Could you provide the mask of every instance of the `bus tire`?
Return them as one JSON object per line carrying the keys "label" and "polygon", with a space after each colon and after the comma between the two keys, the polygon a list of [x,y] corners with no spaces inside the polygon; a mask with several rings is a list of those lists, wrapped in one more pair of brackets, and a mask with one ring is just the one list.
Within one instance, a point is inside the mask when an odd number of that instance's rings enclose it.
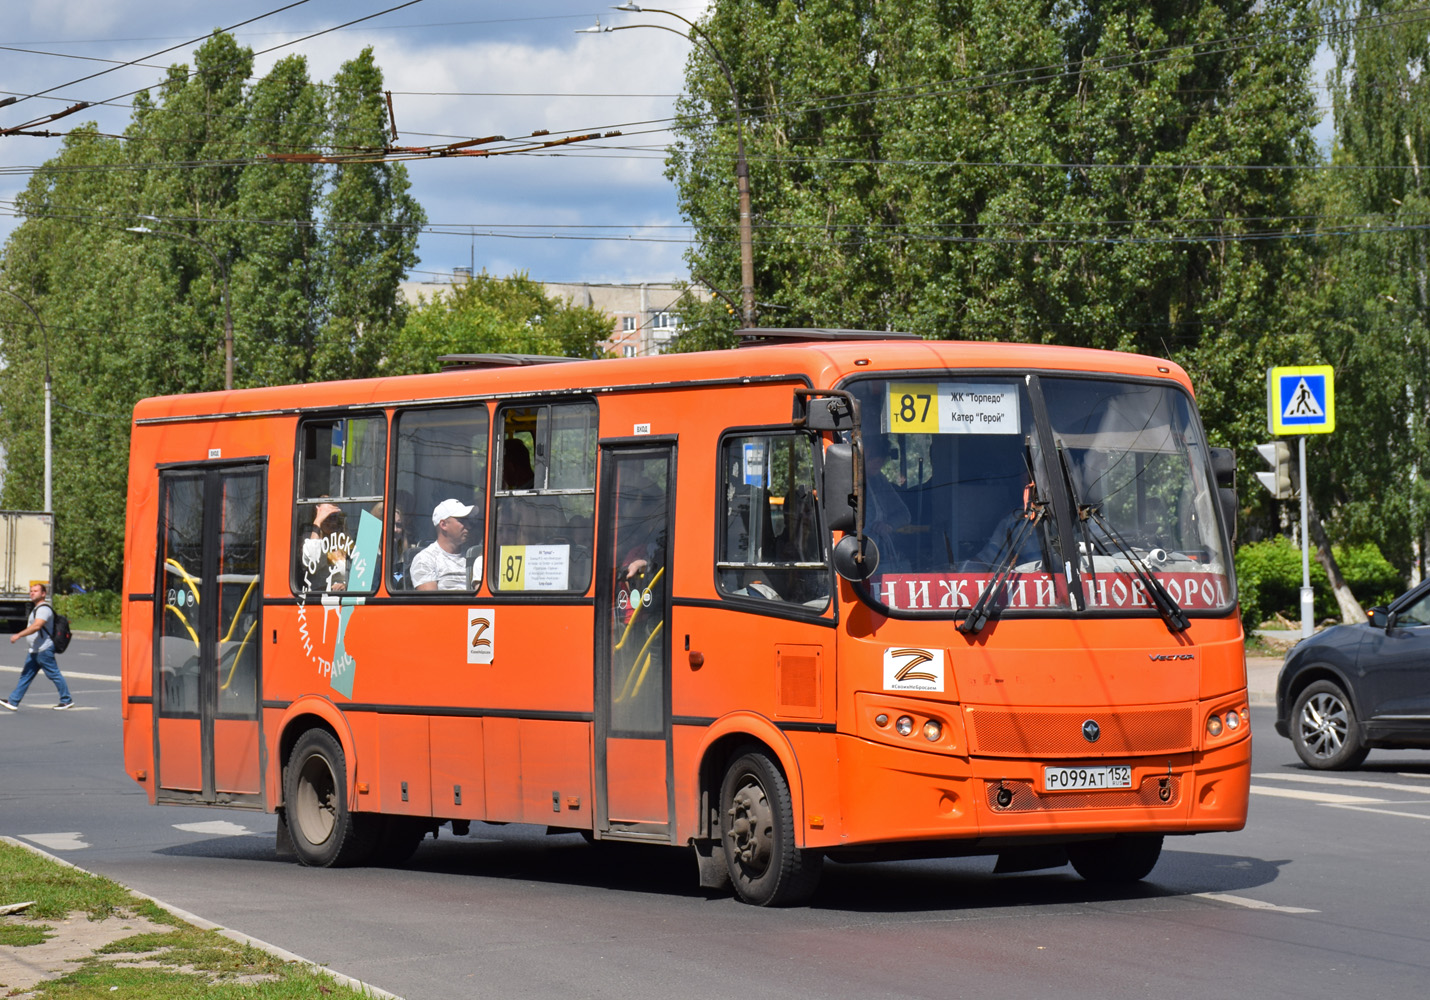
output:
{"label": "bus tire", "polygon": [[303,865],[317,867],[345,866],[361,863],[373,849],[372,826],[367,817],[356,816],[348,809],[345,759],[340,743],[325,729],[310,729],[299,738],[290,754],[284,776],[285,813],[295,854]]}
{"label": "bus tire", "polygon": [[1066,847],[1069,860],[1078,874],[1086,881],[1103,884],[1126,884],[1140,881],[1149,875],[1159,860],[1164,838],[1162,834],[1125,834],[1110,839],[1072,843]]}
{"label": "bus tire", "polygon": [[733,887],[741,900],[758,906],[784,906],[804,903],[813,895],[821,874],[823,852],[796,847],[791,793],[786,779],[776,764],[764,751],[752,750],[737,757],[726,770],[720,793],[722,844]]}

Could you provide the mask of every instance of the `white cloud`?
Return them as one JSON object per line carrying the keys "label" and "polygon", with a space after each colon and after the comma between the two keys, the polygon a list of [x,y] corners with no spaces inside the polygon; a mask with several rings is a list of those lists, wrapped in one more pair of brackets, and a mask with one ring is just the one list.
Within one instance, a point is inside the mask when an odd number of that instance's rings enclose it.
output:
{"label": "white cloud", "polygon": [[[520,137],[537,129],[594,131],[671,116],[674,101],[668,96],[681,90],[689,42],[650,29],[576,35],[573,29],[591,24],[593,8],[575,0],[547,0],[516,9],[496,3],[433,0],[365,26],[326,34],[257,57],[259,75],[290,52],[305,54],[312,79],[326,81],[365,45],[371,45],[394,99],[400,142],[423,145],[494,134]],[[621,128],[628,135],[599,145],[652,146],[650,152],[596,157],[593,150],[570,146],[559,155],[409,162],[413,191],[433,223],[468,227],[520,223],[544,225],[673,225],[679,223],[673,187],[664,177],[662,152],[669,133],[631,134],[659,126],[638,125]],[[45,40],[50,50],[126,60],[269,10],[281,5],[235,0],[218,8],[171,0],[23,0],[25,35],[14,43]],[[477,238],[477,265],[502,274],[520,268],[548,280],[662,280],[683,275],[682,244],[588,241],[551,237],[580,234],[552,228],[539,239]],[[239,42],[259,51],[367,12],[333,0],[318,0],[238,31]],[[102,68],[99,64],[35,56],[6,60],[9,82],[0,78],[0,91],[51,86]],[[56,98],[97,100],[160,81],[161,70],[131,67],[56,93]],[[446,271],[471,259],[473,236],[425,235],[421,244],[422,269]],[[58,139],[0,138],[0,168],[43,162],[58,151]],[[28,177],[0,174],[0,239],[14,226],[8,206]],[[0,111],[0,126],[10,125],[64,105],[37,99]],[[105,130],[118,131],[127,123],[128,111],[91,108],[65,123],[96,119]],[[661,19],[604,11],[602,21],[628,23]],[[192,45],[155,61],[192,63]],[[705,5],[675,6],[689,18],[699,17]]]}

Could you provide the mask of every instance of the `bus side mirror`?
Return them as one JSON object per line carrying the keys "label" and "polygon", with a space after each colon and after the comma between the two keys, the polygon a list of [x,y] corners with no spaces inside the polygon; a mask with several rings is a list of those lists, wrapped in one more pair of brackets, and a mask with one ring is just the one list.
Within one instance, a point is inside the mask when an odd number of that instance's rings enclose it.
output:
{"label": "bus side mirror", "polygon": [[855,419],[853,400],[846,395],[839,396],[817,397],[800,396],[796,398],[805,404],[805,411],[801,419],[797,412],[796,425],[815,431],[849,431],[854,425]]}
{"label": "bus side mirror", "polygon": [[1234,542],[1236,538],[1237,520],[1239,512],[1239,501],[1236,489],[1220,488],[1217,491],[1224,523],[1226,526],[1229,539]]}
{"label": "bus side mirror", "polygon": [[825,448],[823,466],[823,488],[820,494],[826,525],[831,532],[840,531],[849,532],[856,528],[855,465],[853,446],[847,443],[834,443]]}
{"label": "bus side mirror", "polygon": [[847,533],[835,546],[833,552],[833,564],[836,571],[842,578],[856,582],[868,579],[877,569],[879,561],[879,552],[873,538],[863,537],[861,546],[859,537]]}
{"label": "bus side mirror", "polygon": [[1213,474],[1218,490],[1218,498],[1229,539],[1235,542],[1239,500],[1236,489],[1236,460],[1234,450],[1227,448],[1209,448]]}
{"label": "bus side mirror", "polygon": [[1214,448],[1209,448],[1213,474],[1218,487],[1236,489],[1236,461],[1234,451],[1228,448]]}

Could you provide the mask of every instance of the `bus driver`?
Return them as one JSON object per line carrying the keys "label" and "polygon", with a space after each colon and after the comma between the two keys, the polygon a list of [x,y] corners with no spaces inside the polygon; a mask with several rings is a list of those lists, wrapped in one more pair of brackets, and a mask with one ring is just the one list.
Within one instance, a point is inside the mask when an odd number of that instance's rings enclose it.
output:
{"label": "bus driver", "polygon": [[[442,500],[433,510],[432,521],[438,532],[436,540],[417,554],[413,559],[410,569],[410,580],[417,590],[425,591],[442,590],[455,590],[462,591],[471,589],[463,547],[468,537],[468,527],[464,519],[472,513],[474,506],[461,504],[456,498]],[[473,578],[479,577],[481,565],[479,561],[473,568]]]}

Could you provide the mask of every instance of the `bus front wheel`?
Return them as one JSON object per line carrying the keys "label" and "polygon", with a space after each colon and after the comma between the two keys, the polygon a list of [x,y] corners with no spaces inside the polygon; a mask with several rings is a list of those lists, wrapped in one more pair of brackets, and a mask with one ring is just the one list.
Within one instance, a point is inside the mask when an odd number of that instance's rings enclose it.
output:
{"label": "bus front wheel", "polygon": [[1110,839],[1067,844],[1067,853],[1072,866],[1081,877],[1090,882],[1109,884],[1125,884],[1139,881],[1147,877],[1158,862],[1163,844],[1163,835],[1129,834]]}
{"label": "bus front wheel", "polygon": [[312,729],[303,734],[292,749],[284,776],[285,810],[295,853],[302,864],[317,867],[349,865],[362,862],[372,848],[370,833],[363,817],[356,816],[348,809],[345,759],[341,746],[335,737],[325,730]]}
{"label": "bus front wheel", "polygon": [[821,873],[822,852],[800,848],[796,845],[790,787],[779,768],[764,751],[752,750],[736,758],[726,771],[720,792],[722,844],[733,885],[738,896],[747,903],[763,906],[791,905],[806,902],[814,893]]}

